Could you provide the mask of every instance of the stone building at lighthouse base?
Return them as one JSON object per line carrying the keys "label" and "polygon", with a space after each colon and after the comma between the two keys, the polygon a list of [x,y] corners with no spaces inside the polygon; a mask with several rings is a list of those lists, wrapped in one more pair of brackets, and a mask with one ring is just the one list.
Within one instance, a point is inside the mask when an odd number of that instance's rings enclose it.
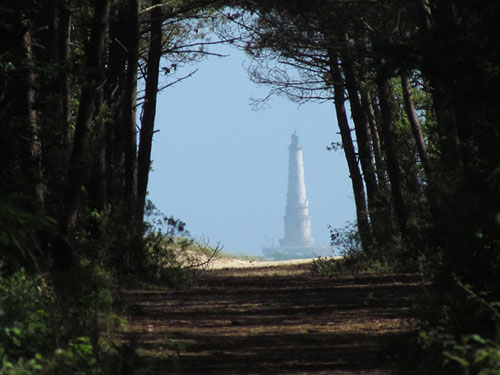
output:
{"label": "stone building at lighthouse base", "polygon": [[263,252],[265,257],[270,259],[277,260],[300,259],[307,259],[321,257],[328,257],[333,255],[332,250],[330,246],[317,244],[311,246],[305,247],[301,247],[283,246],[275,247],[263,248]]}

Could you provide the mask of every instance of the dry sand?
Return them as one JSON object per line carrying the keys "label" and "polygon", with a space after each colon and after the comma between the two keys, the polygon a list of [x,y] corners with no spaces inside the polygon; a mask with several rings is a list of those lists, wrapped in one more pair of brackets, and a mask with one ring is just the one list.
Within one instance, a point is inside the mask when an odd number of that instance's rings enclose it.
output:
{"label": "dry sand", "polygon": [[221,257],[211,261],[207,268],[208,269],[240,268],[268,267],[275,267],[285,265],[293,265],[310,263],[314,259],[294,259],[290,260],[270,261],[266,261],[250,260],[231,258],[223,258]]}

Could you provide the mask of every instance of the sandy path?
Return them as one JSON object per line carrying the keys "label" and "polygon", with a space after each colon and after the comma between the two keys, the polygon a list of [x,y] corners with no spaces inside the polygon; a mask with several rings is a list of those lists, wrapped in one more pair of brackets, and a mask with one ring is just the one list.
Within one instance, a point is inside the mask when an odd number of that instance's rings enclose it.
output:
{"label": "sandy path", "polygon": [[227,268],[202,271],[195,284],[183,290],[176,291],[156,287],[128,290],[125,297],[134,308],[127,332],[137,338],[141,354],[146,358],[146,366],[136,374],[233,375],[360,375],[382,375],[389,365],[384,349],[385,343],[394,335],[405,331],[407,327],[405,320],[414,297],[419,289],[417,276],[404,274],[366,275],[362,276],[346,275],[324,278],[311,275],[308,264],[287,264],[274,267],[275,262],[265,263],[267,267]]}
{"label": "sandy path", "polygon": [[291,260],[269,261],[258,261],[241,259],[227,258],[217,258],[208,265],[207,269],[213,269],[236,268],[247,268],[270,267],[274,267],[292,265],[296,265],[312,263],[313,259],[295,259]]}

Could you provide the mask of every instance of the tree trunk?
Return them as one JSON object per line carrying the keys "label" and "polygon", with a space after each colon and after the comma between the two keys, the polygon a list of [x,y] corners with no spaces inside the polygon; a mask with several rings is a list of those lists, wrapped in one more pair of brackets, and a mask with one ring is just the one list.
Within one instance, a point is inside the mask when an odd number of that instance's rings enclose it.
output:
{"label": "tree trunk", "polygon": [[139,8],[139,4],[138,0],[129,0],[128,3],[127,31],[128,29],[127,44],[128,55],[127,58],[127,67],[122,101],[122,117],[124,140],[124,160],[125,182],[125,196],[134,207],[137,195],[137,159],[136,120],[137,76],[139,53],[139,20],[138,16]]}
{"label": "tree trunk", "polygon": [[28,83],[26,89],[26,100],[29,128],[30,139],[31,169],[30,167],[32,181],[35,195],[38,201],[43,204],[45,197],[45,185],[43,181],[42,156],[42,150],[41,131],[36,110],[35,97],[35,91],[33,87],[36,80],[36,76],[31,66],[33,62],[32,39],[30,26],[24,33],[23,44],[26,61],[28,62]]}
{"label": "tree trunk", "polygon": [[[96,91],[101,89],[104,79],[104,67],[103,60],[109,17],[111,0],[96,1],[96,5],[92,30],[86,51],[86,60],[85,69],[87,76],[82,87],[81,92],[72,150],[69,163],[67,188],[64,201],[65,205],[65,209],[63,225],[63,234],[69,237],[75,228],[81,192],[80,191],[85,181],[85,172],[87,169],[87,161],[89,130],[91,122],[96,111],[95,105],[96,101]],[[60,267],[64,268],[68,266],[71,259],[61,259]]]}
{"label": "tree trunk", "polygon": [[379,188],[387,188],[387,182],[385,162],[383,155],[377,123],[377,118],[373,104],[371,95],[368,90],[362,89],[361,94],[363,109],[366,113],[366,118],[367,116],[369,126],[370,134],[375,161],[376,172]]}
{"label": "tree trunk", "polygon": [[387,177],[387,170],[385,160],[383,156],[376,116],[370,93],[368,90],[362,89],[361,93],[362,109],[365,113],[368,121],[368,135],[371,141],[373,151],[375,159],[375,168],[377,179],[377,192],[375,204],[375,218],[372,222],[373,233],[378,242],[379,250],[393,241],[394,236],[394,231],[392,209],[389,194],[390,190],[388,186]]}
{"label": "tree trunk", "polygon": [[[437,132],[439,139],[440,156],[442,172],[446,173],[456,171],[462,167],[460,152],[460,145],[457,127],[457,121],[456,114],[453,108],[453,97],[455,94],[452,88],[452,83],[449,78],[449,70],[453,63],[450,59],[455,55],[452,50],[430,48],[424,48],[422,56],[423,60],[422,70],[431,88],[431,93],[438,123]],[[420,27],[427,32],[432,40],[442,43],[442,37],[439,24],[454,24],[453,16],[445,15],[452,12],[449,8],[451,4],[435,2],[432,3],[428,0],[416,0],[418,9],[420,14]],[[445,30],[449,27],[444,26]],[[452,25],[451,29],[455,29]]]}
{"label": "tree trunk", "polygon": [[50,108],[50,112],[56,113],[53,119],[55,125],[54,129],[57,133],[57,138],[63,149],[66,149],[69,144],[70,138],[70,130],[69,126],[70,116],[70,92],[68,75],[71,14],[70,10],[71,4],[71,0],[53,0],[49,5],[51,14],[49,34],[51,49],[51,62],[57,66],[57,69],[52,77],[50,88],[50,92],[57,93],[56,98],[55,108]]}
{"label": "tree trunk", "polygon": [[341,57],[342,64],[345,80],[345,84],[348,94],[352,118],[354,122],[358,148],[359,157],[361,166],[363,172],[368,200],[368,206],[369,210],[375,209],[378,189],[373,161],[373,155],[369,135],[368,123],[365,112],[362,108],[358,91],[358,86],[352,63],[348,57]]}
{"label": "tree trunk", "polygon": [[113,8],[113,13],[110,19],[110,27],[109,31],[110,37],[108,66],[106,72],[105,99],[108,104],[111,111],[109,122],[106,126],[105,131],[105,169],[108,202],[122,201],[125,197],[124,186],[123,158],[125,138],[125,128],[122,124],[124,86],[128,53],[125,46],[127,38],[127,31],[122,25],[127,22],[129,12],[126,3],[120,3],[118,6]]}
{"label": "tree trunk", "polygon": [[89,209],[103,210],[108,202],[107,191],[106,164],[106,148],[105,139],[107,120],[103,116],[99,116],[99,112],[104,104],[104,89],[96,90],[95,101],[96,114],[97,114],[92,133],[92,144],[89,150],[92,156],[90,160],[92,164],[89,164],[90,175],[85,185],[84,184],[87,194],[87,200],[86,204]]}
{"label": "tree trunk", "polygon": [[[151,153],[154,130],[154,124],[156,112],[156,104],[158,88],[158,82],[159,68],[162,49],[162,7],[157,7],[151,11],[151,32],[148,56],[147,72],[145,94],[145,100],[143,108],[143,115],[141,125],[138,159],[138,219],[142,220],[144,213],[149,173],[151,161]],[[158,0],[152,2],[153,6],[162,2]]]}
{"label": "tree trunk", "polygon": [[372,232],[374,237],[377,241],[378,246],[382,247],[392,240],[392,226],[390,214],[390,204],[380,190],[377,181],[373,156],[373,150],[370,135],[370,130],[367,113],[360,100],[359,85],[352,62],[347,54],[342,60],[342,63],[352,116],[355,126],[357,141],[359,158],[365,183],[368,201],[368,209]]}
{"label": "tree trunk", "polygon": [[381,114],[381,133],[383,140],[386,156],[387,165],[392,197],[396,214],[398,220],[399,228],[403,237],[406,237],[407,233],[408,214],[403,195],[403,187],[401,171],[398,159],[395,138],[392,111],[392,107],[391,92],[388,80],[386,77],[379,75],[377,82]]}
{"label": "tree trunk", "polygon": [[416,113],[413,103],[409,80],[407,75],[404,72],[401,76],[401,82],[403,94],[404,103],[407,116],[410,123],[412,132],[417,148],[418,153],[428,182],[430,182],[431,176],[431,169],[428,155],[419,120]]}
{"label": "tree trunk", "polygon": [[344,104],[346,100],[345,98],[344,89],[338,58],[335,51],[329,50],[329,58],[330,72],[333,81],[334,95],[334,102],[336,110],[337,120],[341,135],[343,147],[345,154],[352,183],[356,209],[357,224],[363,248],[369,254],[373,246],[373,241],[367,213],[366,201],[363,180],[357,163],[356,154],[351,135],[351,133]]}

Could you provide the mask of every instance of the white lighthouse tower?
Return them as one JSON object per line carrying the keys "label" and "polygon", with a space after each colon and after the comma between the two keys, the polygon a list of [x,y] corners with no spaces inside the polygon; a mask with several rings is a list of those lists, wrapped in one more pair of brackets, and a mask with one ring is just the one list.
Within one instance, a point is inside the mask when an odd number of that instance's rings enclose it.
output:
{"label": "white lighthouse tower", "polygon": [[308,201],[306,193],[302,147],[299,143],[299,138],[295,132],[291,137],[291,142],[289,148],[289,161],[288,178],[287,199],[284,220],[284,237],[280,241],[280,247],[264,248],[263,251],[266,256],[275,259],[313,258],[319,256],[326,256],[331,255],[331,251],[328,246],[315,244],[311,232],[311,224]]}
{"label": "white lighthouse tower", "polygon": [[298,134],[294,133],[291,137],[291,142],[289,148],[289,162],[288,181],[287,200],[284,221],[284,237],[280,242],[280,246],[285,247],[305,247],[312,246],[314,243],[311,233],[311,229],[308,202],[306,194],[302,148],[299,142]]}

